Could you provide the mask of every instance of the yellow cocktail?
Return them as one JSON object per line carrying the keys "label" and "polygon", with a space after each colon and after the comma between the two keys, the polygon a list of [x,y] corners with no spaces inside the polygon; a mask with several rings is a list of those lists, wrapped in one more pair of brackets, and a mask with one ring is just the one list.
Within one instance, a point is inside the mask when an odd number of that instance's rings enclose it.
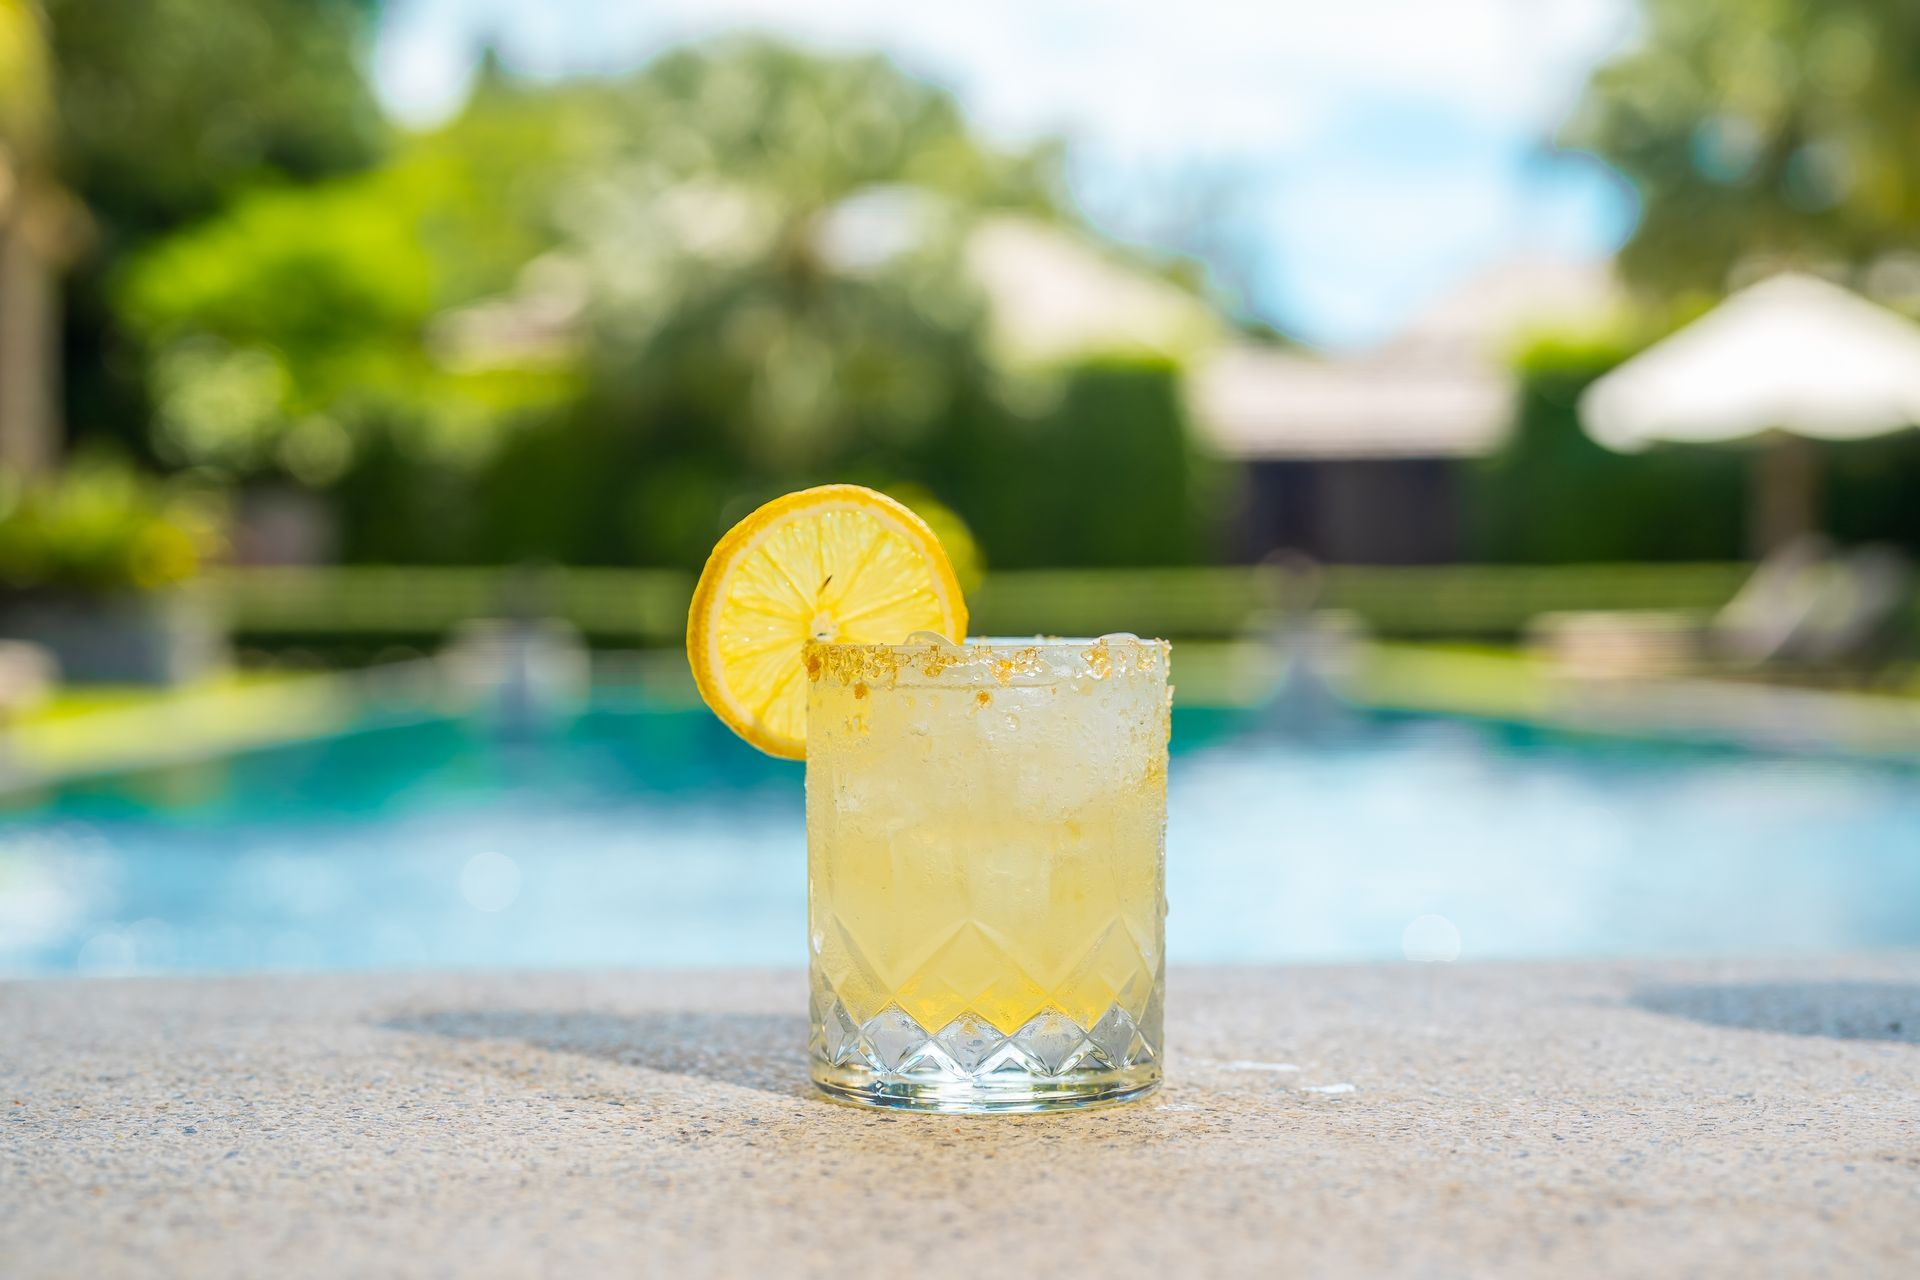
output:
{"label": "yellow cocktail", "polygon": [[1157,1083],[1160,1072],[1168,645],[1127,636],[1090,641],[1030,640],[807,646],[807,785],[814,1077],[823,1087],[870,1101],[957,1110],[1031,1109],[1130,1096]]}
{"label": "yellow cocktail", "polygon": [[770,755],[806,760],[813,1080],[826,1092],[855,1102],[939,1111],[1032,1111],[1136,1097],[1160,1082],[1169,645],[1135,637],[953,642],[968,626],[959,577],[929,525],[899,501],[860,486],[834,483],[785,495],[759,507],[722,536],[703,570],[688,611],[687,658],[702,699],[735,733]]}

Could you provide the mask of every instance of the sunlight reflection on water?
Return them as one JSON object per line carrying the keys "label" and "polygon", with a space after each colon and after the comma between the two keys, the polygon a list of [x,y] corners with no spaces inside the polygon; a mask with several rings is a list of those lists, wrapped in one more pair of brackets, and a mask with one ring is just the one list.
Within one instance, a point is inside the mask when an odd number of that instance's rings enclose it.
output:
{"label": "sunlight reflection on water", "polygon": [[[454,725],[411,726],[240,757],[187,805],[153,802],[168,789],[129,780],[71,788],[0,822],[0,971],[126,972],[447,966],[796,965],[805,957],[805,858],[799,769],[750,755],[699,716],[596,713],[547,743],[509,747]],[[1180,716],[1170,779],[1169,952],[1175,963],[1745,952],[1920,945],[1920,791],[1912,767],[1610,745],[1530,744],[1491,728],[1447,721],[1385,724],[1321,745],[1266,737]]]}

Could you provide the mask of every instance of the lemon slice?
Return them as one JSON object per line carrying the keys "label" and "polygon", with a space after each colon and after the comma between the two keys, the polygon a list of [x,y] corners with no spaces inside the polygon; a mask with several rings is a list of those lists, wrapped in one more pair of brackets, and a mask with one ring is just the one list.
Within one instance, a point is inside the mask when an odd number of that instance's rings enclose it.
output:
{"label": "lemon slice", "polygon": [[968,612],[946,552],[923,520],[899,502],[859,485],[835,484],[794,492],[763,505],[731,529],[714,548],[701,576],[690,607],[687,642],[691,670],[704,701],[735,733],[769,754],[791,759],[805,758],[807,685],[801,651],[809,639],[894,645],[917,631],[934,631],[956,640],[964,637]]}

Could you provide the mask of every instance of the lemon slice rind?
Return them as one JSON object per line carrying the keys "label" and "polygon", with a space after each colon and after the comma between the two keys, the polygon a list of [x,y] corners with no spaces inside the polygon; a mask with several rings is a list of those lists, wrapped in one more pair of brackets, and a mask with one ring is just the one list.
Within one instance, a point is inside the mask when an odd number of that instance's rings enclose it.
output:
{"label": "lemon slice rind", "polygon": [[884,495],[857,485],[831,484],[788,494],[756,509],[721,538],[708,559],[690,603],[687,638],[689,663],[702,700],[739,736],[766,753],[791,760],[805,758],[805,677],[801,650],[810,639],[836,639],[873,644],[895,644],[917,631],[936,631],[957,641],[964,638],[968,612],[952,567],[932,530],[907,507]]}

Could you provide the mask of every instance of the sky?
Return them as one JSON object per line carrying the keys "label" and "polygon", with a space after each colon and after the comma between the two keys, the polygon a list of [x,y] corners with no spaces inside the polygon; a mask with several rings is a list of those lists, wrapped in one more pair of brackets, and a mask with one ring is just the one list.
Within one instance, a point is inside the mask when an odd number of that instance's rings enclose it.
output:
{"label": "sky", "polygon": [[1473,274],[1513,255],[1607,256],[1626,238],[1636,214],[1632,189],[1596,158],[1543,146],[1572,106],[1589,71],[1633,37],[1632,0],[1182,0],[976,0],[964,5],[917,5],[896,0],[540,0],[390,0],[376,54],[376,82],[390,111],[405,122],[427,124],[457,109],[481,47],[492,42],[515,71],[545,77],[627,70],[667,46],[725,31],[760,28],[826,49],[881,49],[907,71],[952,89],[986,134],[1014,145],[1049,136],[1066,139],[1074,196],[1090,220],[1108,234],[1161,251],[1196,253],[1215,265],[1215,280],[1251,314],[1323,347],[1352,350],[1384,339]]}

